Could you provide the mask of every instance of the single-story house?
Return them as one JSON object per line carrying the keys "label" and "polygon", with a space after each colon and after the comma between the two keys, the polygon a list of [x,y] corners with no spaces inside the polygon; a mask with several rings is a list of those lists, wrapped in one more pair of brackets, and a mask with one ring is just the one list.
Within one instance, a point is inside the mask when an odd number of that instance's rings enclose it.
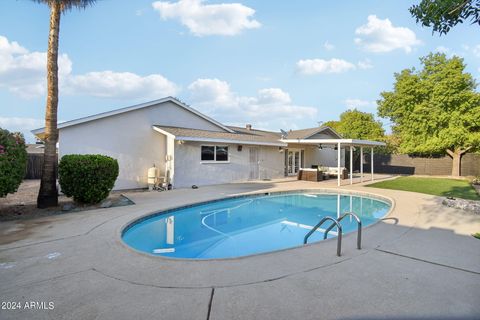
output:
{"label": "single-story house", "polygon": [[[275,132],[253,129],[250,124],[242,128],[225,125],[203,114],[175,98],[167,97],[161,99],[65,122],[58,125],[59,131],[59,158],[67,154],[101,154],[110,156],[118,160],[120,171],[114,189],[126,189],[143,188],[147,187],[148,169],[154,165],[159,169],[161,175],[175,188],[263,179],[271,179],[294,175],[303,167],[309,168],[313,165],[337,167],[345,165],[345,150],[341,147],[356,145],[362,142],[344,139],[330,127],[323,126],[314,128],[284,132]],[[31,132],[41,139],[44,133],[44,127]]]}

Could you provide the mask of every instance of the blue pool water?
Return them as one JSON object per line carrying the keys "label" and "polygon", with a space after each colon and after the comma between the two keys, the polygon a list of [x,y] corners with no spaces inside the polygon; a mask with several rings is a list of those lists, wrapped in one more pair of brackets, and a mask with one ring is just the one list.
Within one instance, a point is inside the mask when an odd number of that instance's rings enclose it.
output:
{"label": "blue pool water", "polygon": [[[289,248],[302,245],[305,234],[325,216],[335,217],[347,211],[354,211],[361,219],[364,227],[385,216],[391,206],[387,202],[365,197],[337,194],[305,193],[284,193],[277,194],[226,199],[158,214],[130,225],[123,233],[123,240],[131,247],[150,254],[170,257],[198,259],[226,258],[243,256]],[[356,230],[357,226],[355,221],[347,217],[341,221],[344,233]],[[309,243],[323,240],[323,231],[329,226],[328,221],[310,237]],[[337,229],[333,228],[328,237],[335,237]]]}

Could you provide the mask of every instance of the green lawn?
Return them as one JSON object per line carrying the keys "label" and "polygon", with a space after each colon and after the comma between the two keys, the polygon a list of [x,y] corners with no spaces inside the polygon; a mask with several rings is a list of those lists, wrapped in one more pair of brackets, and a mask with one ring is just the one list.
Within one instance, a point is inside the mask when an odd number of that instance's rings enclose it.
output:
{"label": "green lawn", "polygon": [[383,181],[368,185],[368,187],[409,191],[441,196],[446,196],[474,200],[480,200],[480,196],[476,192],[467,180],[462,180],[439,178],[402,177],[399,178],[392,180]]}

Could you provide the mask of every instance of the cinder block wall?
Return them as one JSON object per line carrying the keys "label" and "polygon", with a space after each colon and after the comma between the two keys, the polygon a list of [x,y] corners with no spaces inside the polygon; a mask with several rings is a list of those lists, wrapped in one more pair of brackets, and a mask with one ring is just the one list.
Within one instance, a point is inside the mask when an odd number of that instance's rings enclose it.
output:
{"label": "cinder block wall", "polygon": [[[374,170],[376,173],[397,174],[431,175],[450,175],[452,168],[452,161],[451,157],[444,155],[425,157],[406,155],[402,154],[398,155],[392,155],[374,154]],[[462,157],[461,168],[461,176],[480,176],[480,154],[468,153]],[[364,172],[370,172],[370,156],[365,154],[364,167]],[[359,169],[359,162],[354,167],[355,171]]]}

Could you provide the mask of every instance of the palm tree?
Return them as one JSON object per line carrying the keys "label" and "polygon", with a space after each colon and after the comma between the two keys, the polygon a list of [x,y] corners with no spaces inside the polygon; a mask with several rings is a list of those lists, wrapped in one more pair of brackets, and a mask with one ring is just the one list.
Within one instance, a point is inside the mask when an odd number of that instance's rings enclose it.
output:
{"label": "palm tree", "polygon": [[44,154],[44,161],[40,188],[37,200],[37,208],[44,208],[58,205],[58,191],[56,185],[56,176],[55,171],[57,159],[56,150],[56,145],[58,141],[57,119],[58,97],[58,49],[60,22],[61,14],[67,10],[74,8],[84,8],[95,3],[96,0],[32,0],[36,2],[47,4],[50,8],[50,26],[47,59],[47,92],[45,122],[45,134],[44,141],[45,145]]}

